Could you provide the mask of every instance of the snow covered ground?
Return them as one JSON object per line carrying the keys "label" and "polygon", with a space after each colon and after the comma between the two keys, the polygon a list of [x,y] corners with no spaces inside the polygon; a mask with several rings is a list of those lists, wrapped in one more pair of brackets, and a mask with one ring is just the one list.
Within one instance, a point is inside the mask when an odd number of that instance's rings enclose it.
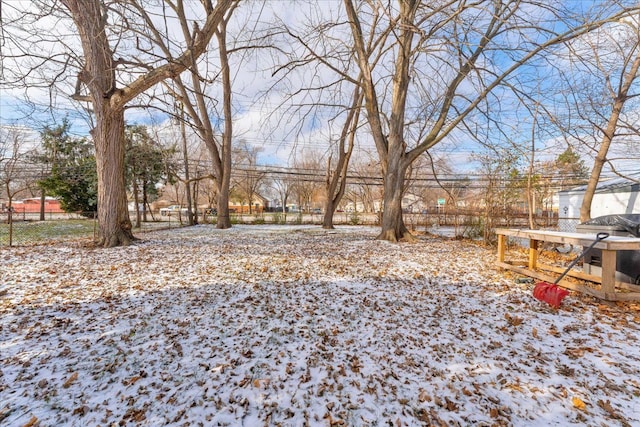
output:
{"label": "snow covered ground", "polygon": [[25,248],[0,248],[0,426],[87,426],[135,425],[146,426],[304,426],[460,426],[640,425],[640,316],[637,305],[608,305],[574,293],[558,311],[532,298],[532,284],[517,284],[514,277],[493,269],[494,251],[468,243],[421,236],[417,244],[394,244],[374,240],[377,229],[347,226],[330,233],[316,227],[238,226],[224,232],[207,225],[145,234],[142,242],[128,248],[88,249],[77,243]]}

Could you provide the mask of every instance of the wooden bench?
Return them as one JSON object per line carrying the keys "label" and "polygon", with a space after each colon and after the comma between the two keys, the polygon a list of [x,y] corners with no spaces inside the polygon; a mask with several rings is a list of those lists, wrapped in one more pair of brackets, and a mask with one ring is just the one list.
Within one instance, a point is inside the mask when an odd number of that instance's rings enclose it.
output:
{"label": "wooden bench", "polygon": [[[596,239],[596,234],[570,233],[552,231],[517,229],[497,229],[498,241],[498,258],[497,265],[502,268],[544,281],[552,283],[556,280],[549,272],[560,274],[566,269],[538,263],[538,256],[541,242],[576,245],[583,247],[591,245]],[[573,269],[566,275],[596,284],[592,286],[562,279],[558,284],[563,287],[588,294],[604,300],[613,301],[635,301],[640,300],[640,286],[628,283],[616,281],[616,259],[617,251],[624,250],[640,250],[640,238],[611,236],[595,244],[594,248],[602,249],[602,276],[589,275]],[[519,238],[529,242],[528,262],[506,261],[507,237]]]}

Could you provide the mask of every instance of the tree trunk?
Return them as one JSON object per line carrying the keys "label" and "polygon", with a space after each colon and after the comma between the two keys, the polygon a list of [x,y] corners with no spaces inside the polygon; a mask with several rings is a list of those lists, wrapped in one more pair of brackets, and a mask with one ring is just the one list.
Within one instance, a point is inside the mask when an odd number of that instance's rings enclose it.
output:
{"label": "tree trunk", "polygon": [[183,155],[183,159],[185,170],[185,184],[187,207],[187,219],[190,226],[194,225],[193,214],[193,203],[191,194],[190,179],[189,162],[187,142],[187,138],[186,134],[184,112],[184,107],[183,103],[180,103],[180,111],[181,119],[180,124],[182,144]]}
{"label": "tree trunk", "polygon": [[392,242],[415,242],[416,239],[405,226],[402,214],[402,210],[400,201],[402,196],[395,196],[391,195],[387,198],[387,194],[391,194],[385,191],[385,209],[382,213],[381,231],[377,238],[379,240],[386,240]]}
{"label": "tree trunk", "polygon": [[322,228],[330,230],[335,228],[334,226],[333,219],[336,206],[333,201],[333,198],[327,196],[327,201],[325,205],[325,212],[324,212]]}
{"label": "tree trunk", "polygon": [[147,185],[150,183],[148,183],[146,178],[145,178],[142,189],[143,193],[142,202],[142,218],[144,223],[148,222],[147,212],[148,200]]}
{"label": "tree trunk", "polygon": [[141,227],[141,215],[139,206],[140,202],[139,197],[139,191],[137,178],[134,176],[132,180],[132,186],[134,199],[136,219],[135,224],[135,228],[140,229]]}
{"label": "tree trunk", "polygon": [[614,103],[613,109],[604,133],[603,139],[594,162],[593,168],[590,176],[580,210],[580,221],[585,222],[591,218],[591,207],[593,199],[600,177],[604,165],[607,160],[607,155],[612,142],[622,109],[624,105],[624,98],[618,97]]}
{"label": "tree trunk", "polygon": [[116,88],[115,66],[113,56],[105,28],[106,22],[103,16],[103,4],[97,1],[64,0],[74,20],[82,43],[85,62],[79,78],[87,87],[95,116],[95,127],[91,132],[94,142],[98,181],[98,244],[104,247],[112,247],[120,245],[129,245],[133,239],[132,227],[128,212],[125,179],[125,137],[124,102],[114,102],[114,97],[119,98],[123,92]]}
{"label": "tree trunk", "polygon": [[96,109],[96,126],[92,133],[96,150],[96,160],[98,179],[98,221],[99,225],[98,244],[104,247],[113,247],[121,245],[129,245],[134,239],[132,232],[132,226],[128,212],[124,171],[125,171],[125,137],[124,133],[125,125],[123,109],[112,110],[108,98],[98,105],[102,108]]}
{"label": "tree trunk", "polygon": [[229,213],[229,195],[230,183],[233,128],[232,126],[233,116],[231,105],[232,99],[232,89],[228,57],[228,53],[226,47],[226,22],[223,20],[220,24],[218,29],[215,33],[219,47],[219,54],[223,87],[223,105],[224,129],[222,137],[222,141],[219,176],[218,199],[218,219],[216,227],[219,229],[227,229],[232,227]]}
{"label": "tree trunk", "polygon": [[40,221],[44,221],[45,219],[45,207],[46,195],[44,189],[41,190],[40,207]]}
{"label": "tree trunk", "polygon": [[[346,188],[347,174],[350,158],[352,154],[355,142],[355,136],[359,120],[361,106],[364,98],[359,86],[354,89],[353,102],[351,108],[343,126],[338,146],[338,159],[333,177],[331,174],[331,158],[329,159],[327,167],[327,181],[326,185],[327,195],[327,200],[323,222],[323,229],[334,229],[333,220],[333,216],[336,208],[344,195]],[[345,143],[348,141],[345,150]]]}
{"label": "tree trunk", "polygon": [[228,173],[225,173],[222,178],[223,182],[215,181],[219,183],[217,190],[218,194],[217,205],[217,219],[216,228],[221,229],[227,229],[232,227],[231,223],[229,209],[229,192],[228,190],[230,182],[230,177]]}
{"label": "tree trunk", "polygon": [[385,240],[393,242],[413,242],[416,240],[406,227],[404,223],[402,209],[402,200],[405,187],[405,174],[408,165],[402,161],[400,152],[395,152],[389,151],[389,164],[384,177],[384,209],[382,213],[381,228],[381,232],[376,239],[381,240]]}
{"label": "tree trunk", "polygon": [[413,21],[420,2],[416,0],[407,0],[399,3],[400,12],[398,40],[400,47],[397,51],[393,74],[393,84],[389,118],[387,131],[383,125],[383,117],[376,90],[376,85],[371,66],[369,62],[371,54],[367,47],[355,6],[352,0],[344,0],[352,32],[355,51],[362,79],[362,88],[367,114],[367,118],[380,160],[384,181],[384,210],[382,216],[382,230],[377,239],[395,242],[402,241],[414,241],[415,239],[404,225],[401,206],[404,189],[405,174],[408,166],[417,156],[417,152],[411,157],[407,157],[404,139],[404,126],[407,92],[410,79],[411,52],[414,34]]}

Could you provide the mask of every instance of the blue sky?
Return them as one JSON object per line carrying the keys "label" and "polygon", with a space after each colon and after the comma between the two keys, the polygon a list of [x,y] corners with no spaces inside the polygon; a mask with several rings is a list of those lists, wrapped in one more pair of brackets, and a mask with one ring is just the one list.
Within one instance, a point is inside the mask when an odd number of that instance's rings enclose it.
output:
{"label": "blue sky", "polygon": [[[305,118],[297,114],[289,114],[284,110],[279,111],[275,108],[282,104],[287,91],[283,86],[277,86],[275,91],[265,92],[274,82],[272,72],[287,58],[274,55],[259,58],[242,54],[231,57],[234,81],[234,104],[236,115],[234,126],[236,137],[264,147],[261,153],[262,162],[270,164],[285,164],[289,161],[291,152],[297,147],[302,151],[312,151],[325,154],[330,140],[340,128],[340,122],[330,123],[330,119],[336,111],[322,110]],[[66,117],[73,123],[73,132],[78,135],[87,135],[90,125],[87,115],[65,97],[71,92],[74,79],[70,77],[54,94],[56,107],[52,110],[48,106],[50,91],[46,88],[29,90],[30,99],[40,101],[38,107],[26,102],[25,91],[0,89],[0,124],[20,124],[39,130],[46,125],[52,125]],[[277,16],[284,21],[297,23],[296,27],[302,28],[298,13],[303,9],[313,10],[318,15],[308,14],[320,20],[324,14],[332,15],[331,6],[339,7],[340,1],[325,2],[321,8],[316,9],[313,2],[267,2],[264,9],[241,9],[244,14],[232,22],[232,30],[241,30],[251,17],[259,16],[264,23]],[[454,131],[451,136],[433,150],[452,159],[452,165],[461,171],[473,167],[467,158],[475,151],[482,151],[463,131]],[[504,103],[502,120],[511,126],[511,139],[524,145],[530,140],[530,119],[520,114],[508,93],[490,99]],[[292,91],[312,78],[320,82],[329,82],[336,78],[328,70],[321,67],[315,70],[291,74],[286,81]],[[161,123],[165,117],[159,112],[131,109],[126,112],[128,122],[155,125]],[[553,142],[555,150],[562,151],[563,147],[553,132],[537,134],[538,148],[542,149]],[[490,126],[486,130],[488,138],[495,143],[504,137]],[[374,150],[365,131],[358,140],[370,151]],[[212,98],[221,98],[219,85],[213,85],[210,94]],[[541,89],[555,82],[540,77],[539,82]],[[541,72],[539,65],[528,69],[523,67],[522,72]],[[577,5],[584,8],[594,2],[577,1]],[[542,151],[540,155],[553,155]],[[215,75],[215,65],[210,69]]]}

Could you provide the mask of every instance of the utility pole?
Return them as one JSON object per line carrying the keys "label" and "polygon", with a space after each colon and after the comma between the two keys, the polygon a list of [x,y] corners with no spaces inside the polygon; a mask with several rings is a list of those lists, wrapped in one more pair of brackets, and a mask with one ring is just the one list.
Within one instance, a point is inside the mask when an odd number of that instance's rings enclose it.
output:
{"label": "utility pole", "polygon": [[187,216],[189,225],[194,225],[192,203],[189,169],[187,142],[185,124],[184,105],[181,101],[179,104],[181,117],[180,123],[182,142],[184,165],[185,169],[185,173],[187,208]]}

